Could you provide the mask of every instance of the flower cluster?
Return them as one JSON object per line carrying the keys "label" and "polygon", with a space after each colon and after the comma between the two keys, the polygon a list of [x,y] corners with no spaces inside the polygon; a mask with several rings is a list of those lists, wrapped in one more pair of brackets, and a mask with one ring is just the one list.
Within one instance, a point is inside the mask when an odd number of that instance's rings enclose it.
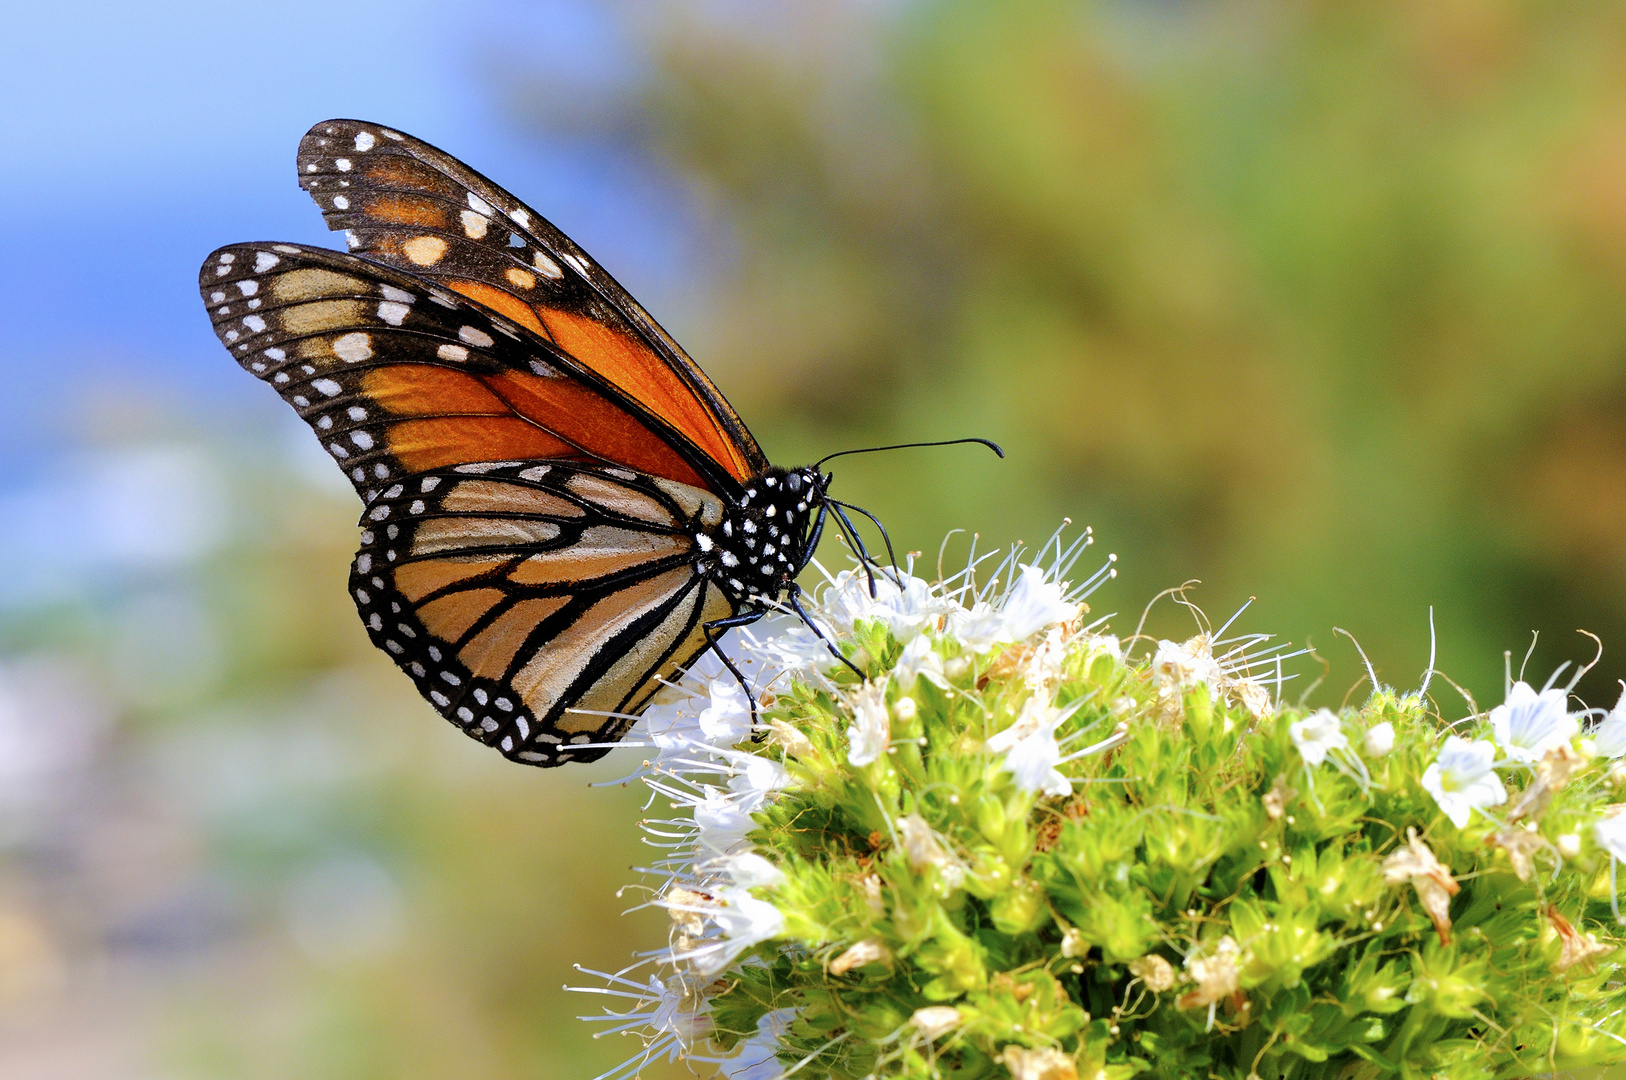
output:
{"label": "flower cluster", "polygon": [[638,775],[664,810],[644,825],[666,856],[651,867],[656,901],[672,918],[669,946],[586,991],[626,1002],[591,1019],[643,1037],[642,1051],[605,1077],[628,1077],[657,1056],[711,1064],[731,1080],[805,1077],[1114,1080],[1130,1077],[1521,1076],[1626,1060],[1626,996],[1612,911],[1617,861],[1626,858],[1626,817],[1609,804],[1626,780],[1626,699],[1592,728],[1565,688],[1511,684],[1504,705],[1447,726],[1425,696],[1379,687],[1359,709],[1311,711],[1280,701],[1286,651],[1261,636],[1204,632],[1185,642],[1120,641],[1089,620],[1085,596],[1111,573],[1110,564],[1076,588],[1065,583],[1087,537],[1067,548],[1055,540],[1028,562],[1015,552],[977,586],[975,566],[936,584],[904,572],[835,574],[808,609],[818,629],[779,616],[734,634],[729,655],[757,696],[756,708],[721,661],[704,660],[645,715],[631,740],[648,754]]}

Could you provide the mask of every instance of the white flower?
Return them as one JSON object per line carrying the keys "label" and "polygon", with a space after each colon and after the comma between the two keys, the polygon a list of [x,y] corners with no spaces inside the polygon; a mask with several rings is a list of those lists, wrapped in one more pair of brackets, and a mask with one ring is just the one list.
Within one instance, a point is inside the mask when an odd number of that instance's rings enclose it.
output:
{"label": "white flower", "polygon": [[784,928],[784,917],[774,905],[753,896],[745,888],[727,887],[708,894],[674,886],[656,903],[670,911],[675,926],[682,930],[685,939],[690,939],[708,921],[715,927],[715,935],[697,941],[685,940],[682,947],[687,949],[670,957],[673,962],[687,961],[699,975],[708,976],[716,974],[754,944],[780,936]]}
{"label": "white flower", "polygon": [[1483,740],[1471,742],[1456,736],[1449,736],[1436,761],[1427,767],[1420,783],[1433,797],[1440,808],[1459,829],[1466,827],[1473,810],[1499,805],[1507,801],[1507,792],[1493,770],[1496,748],[1491,742]]}
{"label": "white flower", "polygon": [[751,895],[746,889],[728,888],[717,893],[718,907],[711,913],[711,917],[725,937],[742,948],[776,936],[783,930],[783,916],[774,905]]}
{"label": "white flower", "polygon": [[1030,695],[1012,725],[988,739],[984,746],[991,752],[1006,754],[1001,766],[1014,775],[1018,788],[1026,792],[1041,791],[1053,795],[1071,794],[1071,782],[1055,768],[1063,757],[1055,738],[1055,731],[1065,716],[1038,695]]}
{"label": "white flower", "polygon": [[994,753],[1006,753],[1019,742],[1037,731],[1051,719],[1052,709],[1046,701],[1036,695],[1029,697],[1010,726],[995,734],[986,741],[985,748]]}
{"label": "white flower", "polygon": [[1595,842],[1617,860],[1626,861],[1626,814],[1615,814],[1596,821],[1593,830]]}
{"label": "white flower", "polygon": [[749,698],[731,673],[711,681],[708,706],[700,712],[697,721],[706,741],[715,746],[730,747],[744,740],[751,733],[752,719]]}
{"label": "white flower", "polygon": [[1037,566],[1022,565],[1016,579],[997,605],[978,600],[970,609],[956,606],[948,611],[949,631],[962,643],[977,653],[987,652],[994,644],[1020,642],[1049,626],[1072,621],[1078,616],[1079,605],[1066,599],[1063,584],[1048,579],[1047,573]]}
{"label": "white flower", "polygon": [[858,621],[873,621],[883,623],[898,641],[907,643],[952,606],[924,580],[899,571],[901,581],[894,581],[890,573],[878,573],[873,577],[874,596],[871,595],[871,577],[861,572],[841,571],[819,598],[820,609],[838,629],[849,632]]}
{"label": "white flower", "polygon": [[591,1021],[608,1022],[612,1025],[598,1034],[609,1034],[639,1029],[645,1036],[644,1050],[607,1075],[629,1074],[665,1054],[670,1062],[675,1062],[689,1053],[697,1042],[711,1035],[712,1027],[705,998],[690,987],[684,978],[677,976],[664,980],[651,975],[645,985],[621,976],[579,967],[579,971],[605,979],[605,987],[565,987],[569,991],[619,998],[631,1003],[627,1011],[617,1012],[608,1008],[600,1015],[580,1018]]}
{"label": "white flower", "polygon": [[702,975],[712,975],[724,968],[741,953],[757,943],[777,937],[784,929],[784,917],[773,904],[753,897],[745,888],[727,888],[716,894],[716,906],[707,912],[725,940],[701,948],[694,957],[694,967]]}
{"label": "white flower", "polygon": [[1289,724],[1289,735],[1305,763],[1313,768],[1322,764],[1331,751],[1348,749],[1348,738],[1342,732],[1340,719],[1328,709],[1322,708],[1304,720]]}
{"label": "white flower", "polygon": [[[712,752],[713,760],[721,763],[691,767],[688,771],[728,776],[726,789],[681,778],[680,768],[672,768],[657,776],[646,775],[643,781],[659,794],[670,798],[675,806],[690,811],[693,827],[686,838],[694,843],[696,858],[705,859],[748,848],[744,843],[745,838],[757,825],[751,816],[777,792],[791,786],[793,780],[789,772],[778,762],[746,752],[716,748]],[[675,841],[660,846],[679,846]],[[680,778],[674,782],[668,776]]]}
{"label": "white flower", "polygon": [[784,873],[762,856],[748,850],[728,855],[708,866],[709,869],[728,877],[736,887],[744,889],[778,886],[786,881]]}
{"label": "white flower", "polygon": [[[656,701],[644,712],[626,740],[628,744],[646,741],[657,749],[663,757],[672,752],[680,752],[691,743],[700,741],[701,737],[698,721],[698,710],[694,708],[693,698],[686,696],[676,699],[657,696]],[[663,689],[662,696],[669,692]]]}
{"label": "white flower", "polygon": [[650,975],[649,988],[652,996],[659,1000],[649,1024],[655,1031],[670,1031],[681,1045],[689,1046],[697,1039],[709,1034],[711,1026],[709,1018],[702,1010],[706,1003],[685,987],[683,980],[676,978],[664,981]]}
{"label": "white flower", "polygon": [[1567,691],[1560,689],[1549,689],[1538,693],[1524,681],[1513,683],[1504,704],[1491,710],[1490,718],[1495,739],[1510,759],[1527,763],[1539,761],[1548,750],[1560,744],[1568,743],[1579,731],[1578,720],[1567,710]]}
{"label": "white flower", "polygon": [[1038,729],[1016,743],[1005,757],[1003,767],[1012,773],[1019,789],[1028,792],[1037,790],[1051,796],[1064,796],[1072,793],[1071,781],[1056,768],[1062,757],[1051,726]]}
{"label": "white flower", "polygon": [[676,686],[662,688],[651,706],[644,712],[626,740],[629,744],[643,742],[657,750],[656,762],[681,757],[695,746],[707,742],[699,723],[699,716],[710,696],[711,681],[691,676]]}
{"label": "white flower", "polygon": [[1202,683],[1213,693],[1224,678],[1224,672],[1212,655],[1211,644],[1207,635],[1197,635],[1183,644],[1161,639],[1153,659],[1153,673],[1158,682],[1166,688],[1185,690]]}
{"label": "white flower", "polygon": [[717,1061],[720,1072],[729,1080],[778,1080],[785,1074],[777,1056],[779,1040],[797,1014],[794,1009],[778,1009],[765,1014],[759,1019],[757,1033],[739,1044],[731,1056]]}
{"label": "white flower", "polygon": [[1395,742],[1395,731],[1392,723],[1386,721],[1376,725],[1367,731],[1364,737],[1363,744],[1367,757],[1380,758],[1388,755],[1393,749]]}
{"label": "white flower", "polygon": [[704,785],[701,797],[693,803],[693,819],[698,827],[697,842],[701,849],[723,855],[744,841],[745,836],[756,827],[745,801],[738,798],[732,793]]}
{"label": "white flower", "polygon": [[1077,617],[1080,605],[1067,601],[1062,583],[1050,581],[1045,571],[1035,565],[1023,565],[1019,576],[1005,597],[1001,610],[1009,640],[1020,641],[1051,625],[1069,622]]}
{"label": "white flower", "polygon": [[774,689],[787,676],[829,671],[842,664],[825,639],[821,638],[795,615],[771,614],[753,625],[736,630],[741,643],[738,661],[758,692]]}
{"label": "white flower", "polygon": [[904,646],[891,674],[904,692],[913,691],[917,677],[923,677],[940,688],[948,688],[942,656],[935,650],[933,640],[929,635],[922,634],[915,637]]}
{"label": "white flower", "polygon": [[1623,684],[1622,696],[1614,707],[1600,724],[1592,731],[1591,735],[1596,753],[1600,756],[1611,759],[1626,756],[1626,684]]}
{"label": "white flower", "polygon": [[[624,745],[653,748],[656,752],[634,776],[692,768],[692,762],[715,760],[750,734],[751,717],[749,696],[737,677],[709,650],[692,662],[677,683],[663,687],[624,741]],[[734,631],[722,641],[725,650],[753,683],[768,675],[760,661],[752,654],[750,642]]]}
{"label": "white flower", "polygon": [[778,762],[752,754],[735,752],[733,756],[736,764],[729,782],[730,789],[745,806],[747,812],[755,812],[769,796],[791,786],[793,781],[788,771]]}
{"label": "white flower", "polygon": [[951,611],[948,617],[948,630],[960,642],[977,653],[986,653],[996,644],[1006,641],[1004,619],[1000,612],[988,603],[978,601],[970,609],[958,608]]}
{"label": "white flower", "polygon": [[890,722],[885,693],[885,683],[868,683],[854,695],[852,701],[853,721],[846,731],[849,741],[848,762],[857,767],[869,765],[886,753],[890,738]]}

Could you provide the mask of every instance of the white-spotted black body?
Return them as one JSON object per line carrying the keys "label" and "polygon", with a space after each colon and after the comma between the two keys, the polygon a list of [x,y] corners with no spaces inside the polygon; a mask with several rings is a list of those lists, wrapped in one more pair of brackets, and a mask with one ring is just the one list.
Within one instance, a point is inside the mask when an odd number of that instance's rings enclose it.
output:
{"label": "white-spotted black body", "polygon": [[696,535],[698,572],[718,584],[737,606],[761,608],[782,596],[810,559],[821,529],[829,478],[813,466],[794,469],[771,468],[746,484],[739,500],[728,505],[720,524]]}

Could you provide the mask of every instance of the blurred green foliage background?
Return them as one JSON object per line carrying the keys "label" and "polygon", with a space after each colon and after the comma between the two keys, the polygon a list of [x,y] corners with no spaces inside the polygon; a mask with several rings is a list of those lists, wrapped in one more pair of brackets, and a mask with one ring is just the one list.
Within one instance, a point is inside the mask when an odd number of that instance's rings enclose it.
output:
{"label": "blurred green foliage background", "polygon": [[[733,224],[740,251],[729,288],[690,337],[782,459],[878,441],[977,433],[1007,444],[1008,463],[950,450],[841,462],[843,494],[878,510],[913,546],[932,548],[947,527],[975,528],[998,540],[1043,538],[1064,514],[1089,525],[1124,561],[1108,605],[1134,612],[1158,589],[1199,577],[1195,599],[1216,614],[1258,595],[1247,623],[1322,645],[1343,671],[1353,655],[1329,638],[1333,624],[1355,632],[1386,679],[1414,686],[1428,659],[1428,607],[1435,606],[1442,668],[1483,698],[1501,693],[1503,649],[1523,654],[1531,629],[1544,632],[1531,671],[1592,653],[1578,626],[1621,641],[1626,540],[1621,403],[1626,345],[1625,23],[1617,6],[1431,2],[1408,5],[1020,3],[916,3],[885,22],[817,13],[775,34],[680,20],[663,35],[661,77],[646,100],[649,137]],[[1620,652],[1607,653],[1586,688],[1611,705]]]}
{"label": "blurred green foliage background", "polygon": [[[1386,681],[1414,687],[1427,661],[1433,606],[1440,668],[1484,705],[1501,699],[1504,650],[1520,660],[1535,629],[1534,677],[1607,644],[1580,690],[1592,704],[1613,705],[1626,650],[1626,15],[1621,4],[1434,0],[1397,4],[1291,2],[852,2],[592,4],[633,72],[607,88],[561,62],[554,41],[521,27],[478,66],[495,119],[545,153],[562,139],[612,144],[668,191],[696,239],[672,274],[623,275],[724,388],[776,461],[794,465],[840,448],[977,434],[1005,444],[1007,461],[958,447],[841,460],[839,494],[872,510],[930,567],[946,530],[975,530],[990,544],[1041,540],[1068,516],[1120,556],[1120,577],[1093,601],[1125,633],[1157,591],[1197,578],[1191,597],[1219,621],[1256,595],[1239,626],[1314,644],[1332,667],[1317,700],[1336,705],[1362,672],[1335,625],[1354,633]],[[0,516],[83,542],[79,506],[129,510],[135,523],[80,559],[90,584],[69,591],[12,589],[0,627],[0,1076],[33,1077],[589,1078],[634,1050],[627,1039],[594,1044],[573,1017],[593,1004],[559,991],[574,961],[611,971],[663,939],[662,920],[615,891],[642,859],[635,791],[585,787],[631,770],[637,752],[557,773],[511,767],[444,727],[366,640],[342,589],[357,507],[282,426],[269,393],[200,418],[185,397],[154,400],[109,391],[75,422],[86,451],[33,495],[0,498]],[[1184,637],[1191,616],[1165,600],[1148,629]],[[478,141],[435,140],[488,172]],[[534,200],[525,175],[497,175],[498,182]],[[139,287],[191,295],[186,277]],[[1436,681],[1448,717],[1467,707]],[[413,132],[413,116],[375,116]]]}

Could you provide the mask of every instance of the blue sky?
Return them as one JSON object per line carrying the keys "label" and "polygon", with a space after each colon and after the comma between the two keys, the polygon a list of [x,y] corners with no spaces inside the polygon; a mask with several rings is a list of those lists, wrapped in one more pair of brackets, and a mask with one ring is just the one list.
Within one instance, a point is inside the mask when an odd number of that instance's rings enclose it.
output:
{"label": "blue sky", "polygon": [[605,5],[511,0],[233,3],[121,3],[56,0],[12,8],[0,47],[0,130],[9,168],[0,173],[0,354],[0,493],[87,437],[84,401],[149,402],[172,419],[238,424],[243,416],[267,418],[280,404],[232,364],[213,339],[195,293],[195,272],[205,253],[225,242],[279,238],[340,247],[294,182],[293,159],[298,137],[317,120],[348,115],[391,124],[462,156],[562,226],[657,309],[695,237],[678,191],[631,151],[601,142],[528,132],[506,107],[515,78],[542,82],[585,104],[635,85],[641,65],[635,46]]}

